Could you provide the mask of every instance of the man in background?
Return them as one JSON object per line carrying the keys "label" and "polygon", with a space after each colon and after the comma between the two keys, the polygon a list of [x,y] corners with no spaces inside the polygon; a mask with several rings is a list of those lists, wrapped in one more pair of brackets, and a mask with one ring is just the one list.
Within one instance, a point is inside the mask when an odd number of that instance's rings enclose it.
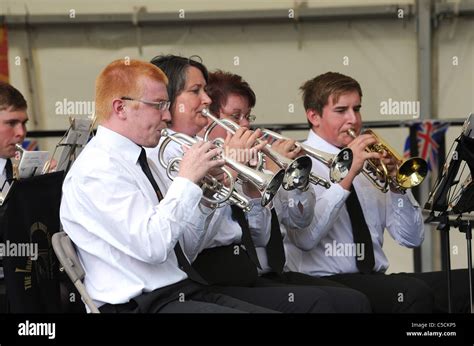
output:
{"label": "man in background", "polygon": [[27,103],[22,94],[15,88],[9,84],[4,82],[0,82],[0,174],[0,189],[7,190],[9,184],[7,180],[13,178],[13,172],[11,158],[15,156],[16,148],[15,146],[22,143],[26,135],[26,124],[28,120],[27,109]]}

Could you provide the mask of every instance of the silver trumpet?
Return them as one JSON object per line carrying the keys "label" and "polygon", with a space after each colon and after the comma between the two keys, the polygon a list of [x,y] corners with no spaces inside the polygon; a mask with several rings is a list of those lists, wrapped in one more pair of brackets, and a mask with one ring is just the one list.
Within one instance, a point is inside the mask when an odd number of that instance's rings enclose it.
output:
{"label": "silver trumpet", "polygon": [[[221,168],[228,177],[229,185],[228,187],[209,174],[203,178],[203,189],[207,189],[214,193],[212,199],[203,195],[203,199],[212,204],[220,206],[224,203],[234,204],[246,211],[250,211],[250,202],[243,196],[236,191],[235,186],[236,181],[233,177],[231,172],[225,167],[226,166],[237,172],[237,179],[241,181],[248,181],[254,185],[262,194],[261,205],[265,206],[273,199],[282,183],[285,171],[281,170],[274,175],[264,173],[249,167],[223,155],[222,155],[226,165]],[[182,133],[178,133],[170,134],[167,129],[163,129],[160,134],[165,138],[160,146],[158,156],[160,164],[165,168],[169,178],[173,180],[172,171],[177,172],[179,169],[179,163],[183,158],[176,157],[166,162],[164,158],[165,147],[172,141],[182,145],[193,146],[198,140],[192,137]]]}
{"label": "silver trumpet", "polygon": [[[296,141],[295,145],[303,150],[305,154],[323,163],[330,169],[329,174],[331,182],[338,183],[346,177],[351,167],[353,158],[353,153],[351,149],[347,147],[341,150],[338,154],[334,155],[318,150],[312,147]],[[290,139],[276,132],[267,129],[263,129],[262,132],[266,135],[270,136],[276,139],[286,140]],[[320,184],[319,180],[324,179],[313,174],[310,174],[310,182],[314,184]]]}
{"label": "silver trumpet", "polygon": [[[285,190],[292,190],[296,188],[303,190],[307,189],[309,185],[312,166],[312,160],[307,156],[303,156],[299,157],[294,160],[289,159],[272,149],[270,145],[267,144],[262,150],[262,152],[277,164],[280,168],[284,170],[284,177],[282,185]],[[241,127],[233,121],[226,119],[220,119],[215,116],[207,109],[203,109],[202,114],[213,121],[206,131],[204,139],[208,140],[209,135],[213,128],[218,125],[220,126],[232,134],[234,134]],[[319,183],[329,189],[330,183],[321,178]],[[261,143],[261,140],[257,139],[257,143]]]}

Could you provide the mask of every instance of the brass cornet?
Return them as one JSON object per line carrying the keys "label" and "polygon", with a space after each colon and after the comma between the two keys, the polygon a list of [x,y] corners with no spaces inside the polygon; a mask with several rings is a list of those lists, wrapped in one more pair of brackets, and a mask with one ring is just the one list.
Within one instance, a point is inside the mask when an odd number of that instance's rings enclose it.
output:
{"label": "brass cornet", "polygon": [[[244,181],[248,181],[254,185],[262,194],[261,205],[266,206],[273,198],[276,194],[282,183],[285,171],[281,170],[274,175],[263,173],[246,166],[232,159],[222,155],[225,165],[237,172],[237,179]],[[214,193],[212,199],[203,195],[203,199],[212,204],[220,206],[224,203],[235,204],[246,211],[250,211],[250,202],[243,196],[236,191],[235,186],[236,182],[231,173],[225,166],[221,168],[228,177],[229,184],[228,188],[211,175],[206,175],[202,181],[204,189],[207,189]],[[199,140],[182,133],[178,133],[170,134],[167,129],[163,129],[160,134],[165,138],[160,146],[158,156],[160,164],[165,168],[169,178],[173,180],[172,172],[180,170],[178,166],[182,158],[176,157],[166,162],[164,158],[164,152],[167,145],[172,141],[182,145],[186,145],[191,146]]]}
{"label": "brass cornet", "polygon": [[[303,150],[305,154],[325,164],[330,170],[329,174],[331,182],[337,183],[346,177],[351,167],[353,155],[351,148],[343,148],[338,154],[334,155],[321,151],[299,142],[296,142],[295,145]],[[277,139],[287,140],[287,138],[276,132],[266,129],[262,129],[263,133]],[[314,184],[320,184],[315,179],[323,179],[314,175],[315,174],[310,174],[310,182]]]}
{"label": "brass cornet", "polygon": [[[419,185],[423,181],[427,174],[427,165],[426,161],[419,157],[415,157],[404,160],[397,152],[372,130],[365,130],[362,134],[370,134],[376,138],[377,143],[370,145],[366,148],[366,152],[376,152],[382,154],[384,151],[398,162],[395,178],[390,175],[386,166],[382,160],[367,160],[362,172],[379,190],[385,193],[390,187],[403,193],[409,188]],[[356,138],[357,136],[353,128],[346,131],[351,137]]]}
{"label": "brass cornet", "polygon": [[[307,189],[309,184],[312,166],[312,162],[310,158],[306,156],[299,157],[294,160],[291,160],[280,154],[271,148],[271,146],[267,144],[262,150],[262,152],[277,164],[281,168],[284,170],[284,177],[282,185],[285,190],[292,190],[296,188],[303,190]],[[228,119],[220,119],[215,116],[207,109],[203,109],[202,114],[213,121],[206,131],[204,138],[206,140],[208,139],[210,133],[215,126],[219,125],[227,131],[233,134],[241,127],[234,122]],[[329,189],[330,184],[322,178],[315,177],[313,178],[319,180],[319,183]],[[257,139],[258,144],[262,142]]]}
{"label": "brass cornet", "polygon": [[21,160],[22,155],[26,152],[26,149],[23,148],[22,145],[18,144],[15,144],[16,152],[17,152],[15,156],[16,160],[16,163],[13,164],[13,178],[15,179],[19,179],[19,164]]}
{"label": "brass cornet", "polygon": [[[4,190],[5,188],[10,186],[10,182],[7,178],[3,183],[4,184],[0,184],[0,206],[2,206],[8,193],[8,189]],[[21,157],[21,156],[25,151],[25,150],[21,145],[17,144],[15,144],[16,152],[19,152],[19,155],[15,154],[16,157],[18,162],[20,161]],[[18,163],[12,163],[13,179],[16,179],[15,180],[19,178]]]}

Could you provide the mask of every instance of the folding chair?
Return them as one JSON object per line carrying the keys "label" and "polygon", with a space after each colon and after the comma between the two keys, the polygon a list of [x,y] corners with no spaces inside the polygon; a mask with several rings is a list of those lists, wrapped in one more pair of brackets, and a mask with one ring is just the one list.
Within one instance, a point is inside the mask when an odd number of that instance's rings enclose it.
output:
{"label": "folding chair", "polygon": [[82,281],[85,276],[85,272],[80,262],[72,242],[66,233],[63,231],[54,234],[52,238],[52,246],[57,257],[62,266],[80,294],[86,304],[92,313],[100,313],[100,312],[87,292]]}

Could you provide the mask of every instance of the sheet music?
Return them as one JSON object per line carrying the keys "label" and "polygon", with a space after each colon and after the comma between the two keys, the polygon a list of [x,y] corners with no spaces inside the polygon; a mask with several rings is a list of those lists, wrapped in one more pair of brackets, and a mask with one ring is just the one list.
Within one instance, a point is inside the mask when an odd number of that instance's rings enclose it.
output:
{"label": "sheet music", "polygon": [[89,137],[90,129],[92,123],[92,119],[74,119],[74,122],[63,144],[75,145],[84,146],[87,142]]}
{"label": "sheet music", "polygon": [[43,169],[47,160],[49,155],[47,151],[25,151],[22,155],[21,160],[18,167],[18,178],[26,178],[39,175],[43,173]]}
{"label": "sheet music", "polygon": [[93,120],[88,118],[86,119],[74,119],[65,139],[63,143],[58,144],[64,147],[63,148],[56,170],[59,171],[63,170],[67,172],[70,164],[71,158],[75,159],[80,153],[85,145],[86,145],[90,135],[90,132]]}

